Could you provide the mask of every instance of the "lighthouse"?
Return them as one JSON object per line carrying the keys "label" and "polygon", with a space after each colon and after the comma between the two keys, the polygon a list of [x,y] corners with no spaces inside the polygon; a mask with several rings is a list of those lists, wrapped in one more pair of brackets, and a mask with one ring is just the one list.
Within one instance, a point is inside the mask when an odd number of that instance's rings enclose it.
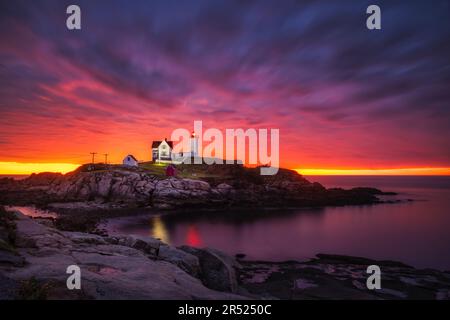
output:
{"label": "lighthouse", "polygon": [[198,138],[194,132],[192,132],[190,139],[190,156],[193,157],[198,157]]}

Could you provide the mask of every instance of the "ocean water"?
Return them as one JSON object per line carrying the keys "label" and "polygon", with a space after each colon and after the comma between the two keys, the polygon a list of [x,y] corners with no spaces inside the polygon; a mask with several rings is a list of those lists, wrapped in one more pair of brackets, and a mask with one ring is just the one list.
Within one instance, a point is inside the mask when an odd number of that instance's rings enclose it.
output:
{"label": "ocean water", "polygon": [[398,192],[400,199],[411,199],[415,201],[390,204],[316,208],[304,208],[296,210],[282,210],[271,212],[263,217],[252,215],[251,212],[187,213],[180,215],[142,215],[134,217],[111,219],[107,224],[107,229],[111,232],[155,236],[170,244],[177,246],[186,244],[191,246],[216,248],[232,255],[242,252],[249,259],[277,261],[309,259],[319,253],[341,254],[399,261],[421,268],[429,267],[444,270],[450,270],[450,177],[388,176],[314,176],[307,179],[321,183],[328,187],[343,187],[368,186]]}

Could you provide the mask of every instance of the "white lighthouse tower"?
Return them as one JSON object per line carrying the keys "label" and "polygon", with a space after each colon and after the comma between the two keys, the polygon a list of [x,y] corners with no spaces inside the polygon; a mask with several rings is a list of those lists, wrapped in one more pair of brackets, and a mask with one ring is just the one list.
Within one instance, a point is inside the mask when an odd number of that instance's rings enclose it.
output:
{"label": "white lighthouse tower", "polygon": [[190,156],[193,157],[198,157],[199,153],[198,152],[199,147],[198,146],[198,138],[194,132],[192,132],[190,139]]}

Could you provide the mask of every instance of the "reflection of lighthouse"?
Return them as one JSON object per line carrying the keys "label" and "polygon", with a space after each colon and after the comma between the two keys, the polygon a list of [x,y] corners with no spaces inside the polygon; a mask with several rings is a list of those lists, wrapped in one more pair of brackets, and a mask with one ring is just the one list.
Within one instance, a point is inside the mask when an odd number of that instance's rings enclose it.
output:
{"label": "reflection of lighthouse", "polygon": [[160,216],[155,216],[155,217],[152,221],[151,219],[152,224],[152,228],[151,231],[150,236],[161,239],[164,243],[170,244],[170,242],[169,233],[168,233],[164,223]]}
{"label": "reflection of lighthouse", "polygon": [[193,157],[198,157],[198,138],[193,131],[190,138],[190,156]]}

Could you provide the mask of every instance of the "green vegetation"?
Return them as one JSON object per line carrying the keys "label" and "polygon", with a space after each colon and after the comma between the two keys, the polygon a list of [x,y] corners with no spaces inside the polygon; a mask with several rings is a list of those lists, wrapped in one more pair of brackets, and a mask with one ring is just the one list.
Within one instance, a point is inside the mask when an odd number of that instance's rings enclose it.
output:
{"label": "green vegetation", "polygon": [[[232,177],[229,173],[229,170],[223,170],[226,168],[233,167],[233,165],[217,165],[195,164],[175,164],[176,170],[176,176],[180,178],[199,179],[211,179],[218,178],[227,179]],[[141,164],[140,162],[139,167],[144,169],[151,174],[161,177],[166,177],[166,169],[169,164],[161,163],[146,162]]]}
{"label": "green vegetation", "polygon": [[[175,165],[176,169],[176,177],[203,180],[213,184],[225,182],[230,183],[237,187],[241,184],[244,186],[249,183],[258,184],[270,183],[276,181],[292,180],[297,181],[302,178],[297,172],[290,170],[280,168],[276,176],[261,176],[260,171],[260,167],[246,167],[241,164],[215,164],[209,165],[204,163],[202,164],[179,164]],[[129,171],[153,175],[160,179],[166,179],[166,169],[169,163],[155,163],[150,161],[148,162],[141,162],[138,167],[125,167],[118,164],[114,165],[96,164],[86,164],[81,166],[75,171],[69,174],[75,174],[78,172],[101,172],[110,170],[116,168]]]}
{"label": "green vegetation", "polygon": [[[198,179],[211,178],[224,178],[224,175],[220,172],[211,172],[207,170],[208,166],[204,164],[179,164],[175,166],[177,172],[176,176],[182,178]],[[161,177],[166,177],[166,169],[169,164],[161,163],[146,162],[144,163],[140,163],[139,167],[146,170],[149,173]]]}
{"label": "green vegetation", "polygon": [[150,162],[144,162],[139,164],[139,167],[146,170],[149,174],[151,174],[162,177],[166,175],[165,173],[167,165],[168,164],[161,164]]}

